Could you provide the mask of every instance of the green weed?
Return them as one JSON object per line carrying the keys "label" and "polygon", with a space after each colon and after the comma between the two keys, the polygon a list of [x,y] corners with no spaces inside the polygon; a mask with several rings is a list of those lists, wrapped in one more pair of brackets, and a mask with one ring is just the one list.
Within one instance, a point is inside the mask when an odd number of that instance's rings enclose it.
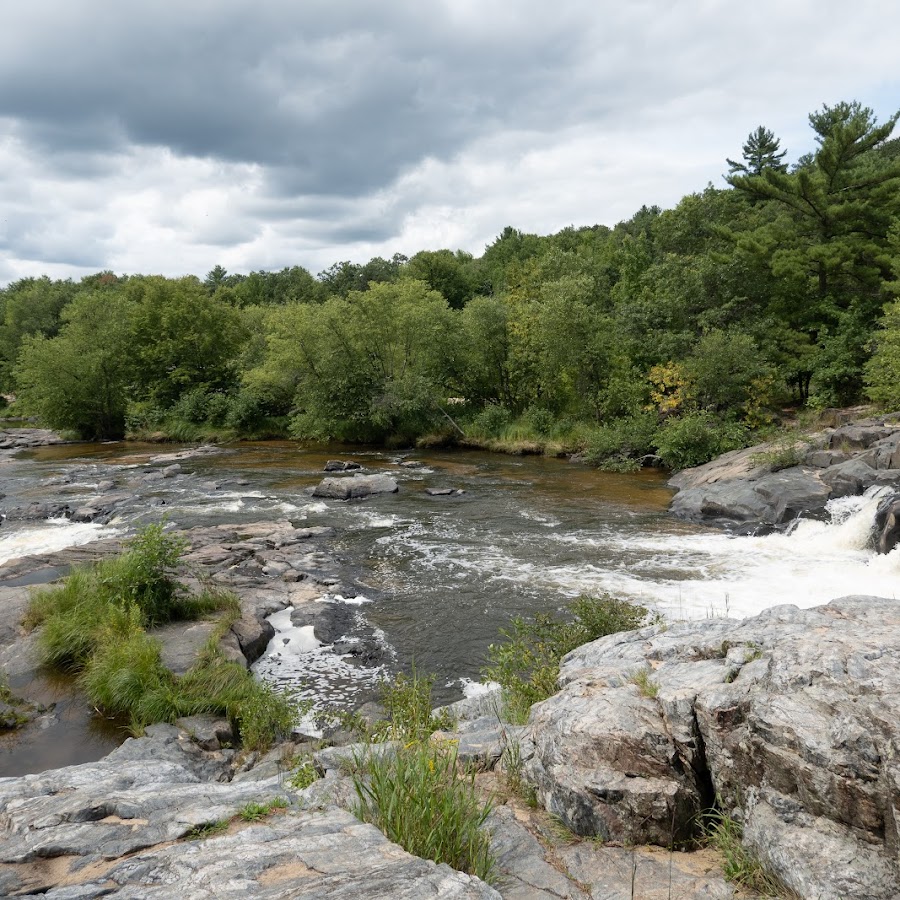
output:
{"label": "green weed", "polygon": [[738,886],[755,891],[764,896],[782,898],[791,898],[795,896],[792,892],[787,891],[775,877],[765,869],[757,858],[742,843],[742,828],[736,821],[718,810],[712,809],[703,815],[701,824],[703,833],[708,843],[723,855],[723,870],[726,878]]}
{"label": "green weed", "polygon": [[489,663],[484,670],[485,678],[499,683],[503,691],[505,719],[516,724],[524,724],[527,720],[531,705],[556,693],[560,661],[564,655],[579,646],[603,636],[640,627],[647,622],[649,615],[645,608],[605,595],[598,597],[581,596],[568,607],[574,618],[568,621],[560,620],[548,614],[540,614],[530,620],[514,618],[509,629],[501,630],[502,642],[489,646]]}
{"label": "green weed", "polygon": [[183,840],[198,840],[208,838],[225,832],[229,826],[228,820],[217,820],[193,827],[183,836]]}
{"label": "green weed", "polygon": [[659,684],[652,680],[649,669],[641,669],[630,676],[629,681],[637,686],[642,696],[649,698],[657,698],[659,691]]}
{"label": "green weed", "polygon": [[238,811],[238,816],[245,822],[255,822],[267,817],[277,810],[288,808],[290,804],[283,798],[277,797],[264,803],[250,802]]}
{"label": "green weed", "polygon": [[451,746],[436,747],[413,742],[393,753],[369,754],[365,774],[354,774],[353,779],[358,799],[354,812],[361,820],[375,825],[390,839],[414,855],[437,862],[441,862],[490,882],[494,877],[496,862],[490,847],[490,836],[483,827],[493,805],[481,800],[475,787],[474,776],[461,774],[458,768],[455,748]]}

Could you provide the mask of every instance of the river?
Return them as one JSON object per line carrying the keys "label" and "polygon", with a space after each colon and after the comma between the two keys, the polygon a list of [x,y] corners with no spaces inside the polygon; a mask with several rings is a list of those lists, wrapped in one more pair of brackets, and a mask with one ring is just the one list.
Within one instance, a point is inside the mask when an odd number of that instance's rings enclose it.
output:
{"label": "river", "polygon": [[[628,475],[607,474],[565,460],[505,456],[472,451],[374,451],[368,448],[307,448],[287,441],[234,444],[221,454],[187,460],[181,466],[191,476],[157,482],[139,504],[125,505],[109,525],[74,524],[65,520],[4,522],[0,536],[0,562],[130,531],[163,515],[180,527],[286,518],[298,525],[329,525],[337,532],[332,546],[357,588],[355,597],[325,596],[324,601],[350,604],[357,622],[375,631],[386,670],[411,665],[436,674],[437,700],[453,700],[478,682],[488,646],[512,617],[559,609],[578,594],[607,592],[638,601],[670,618],[743,617],[777,604],[815,605],[845,594],[897,595],[900,555],[874,556],[866,547],[877,498],[846,498],[831,504],[831,521],[800,521],[787,533],[756,537],[738,536],[674,520],[666,512],[671,495],[663,474],[650,470]],[[49,498],[74,505],[95,495],[100,482],[146,466],[150,456],[178,448],[128,443],[55,445],[2,458],[0,484],[6,510]],[[305,634],[292,634],[283,615],[280,624],[294,651],[268,655],[256,665],[262,677],[299,688],[318,702],[354,702],[354,678],[362,691],[371,687],[373,673],[341,662]],[[389,471],[400,483],[399,493],[352,502],[313,499],[311,489],[321,480],[326,459],[354,459],[370,471]],[[424,489],[448,487],[464,492],[451,496],[429,496]],[[398,463],[420,462],[414,469]]]}

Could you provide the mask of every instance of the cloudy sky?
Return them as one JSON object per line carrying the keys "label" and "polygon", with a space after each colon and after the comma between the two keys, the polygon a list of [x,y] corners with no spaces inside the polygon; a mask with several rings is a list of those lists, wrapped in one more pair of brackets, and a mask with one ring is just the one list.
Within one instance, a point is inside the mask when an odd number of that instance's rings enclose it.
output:
{"label": "cloudy sky", "polygon": [[616,223],[645,203],[671,207],[684,194],[721,181],[725,156],[737,156],[749,130],[762,123],[776,131],[793,160],[812,146],[806,115],[823,104],[858,98],[883,120],[900,109],[900,8],[881,0],[759,0],[751,5],[722,0],[336,0],[5,0],[0,35],[0,285],[27,275],[75,276],[100,271],[203,275],[217,263],[236,273],[299,264],[317,272],[336,261],[443,247],[479,253],[506,225],[545,234],[571,224]]}

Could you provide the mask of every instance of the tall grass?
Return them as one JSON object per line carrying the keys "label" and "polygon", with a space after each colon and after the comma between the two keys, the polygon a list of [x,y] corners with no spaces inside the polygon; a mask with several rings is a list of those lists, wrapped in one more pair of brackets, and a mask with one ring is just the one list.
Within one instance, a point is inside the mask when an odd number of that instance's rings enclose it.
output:
{"label": "tall grass", "polygon": [[75,569],[61,586],[34,592],[25,621],[31,627],[43,626],[37,641],[44,665],[74,674],[93,705],[108,715],[128,721],[134,730],[156,722],[171,722],[180,717],[200,713],[225,714],[238,730],[244,747],[260,750],[289,732],[299,713],[293,701],[256,679],[243,666],[224,660],[216,648],[218,634],[185,676],[177,677],[162,665],[159,643],[144,630],[157,623],[226,611],[225,626],[239,610],[239,602],[231,592],[209,587],[193,595],[177,581],[174,574],[183,543],[163,533],[161,526],[151,525],[131,541],[123,554],[90,567]]}
{"label": "tall grass", "polygon": [[423,676],[413,668],[411,675],[400,675],[382,685],[382,699],[389,721],[365,731],[370,744],[389,737],[398,743],[396,748],[388,746],[378,753],[369,747],[353,759],[352,774],[358,801],[353,811],[361,820],[375,825],[390,839],[415,855],[451,866],[489,881],[494,877],[495,861],[490,845],[490,833],[483,827],[492,807],[491,801],[483,799],[476,788],[473,776],[461,773],[454,744],[431,745],[429,738],[433,731],[451,724],[445,717],[434,717],[432,697],[433,676]]}
{"label": "tall grass", "polygon": [[475,787],[474,776],[461,774],[454,746],[435,747],[418,742],[400,748],[394,753],[370,754],[365,767],[365,774],[354,774],[353,781],[359,800],[353,811],[361,820],[375,825],[391,840],[416,856],[446,864],[490,882],[493,878],[496,863],[490,845],[490,833],[483,827],[492,807],[491,802],[482,800]]}
{"label": "tall grass", "polygon": [[570,605],[571,620],[561,620],[549,614],[540,614],[529,620],[514,618],[508,630],[501,630],[502,642],[490,645],[488,652],[489,663],[484,670],[485,677],[500,684],[503,692],[504,714],[509,721],[518,724],[526,723],[532,705],[552,695],[557,689],[560,662],[563,656],[580,645],[610,634],[639,628],[650,619],[648,611],[643,607],[605,595],[597,597],[581,596]]}

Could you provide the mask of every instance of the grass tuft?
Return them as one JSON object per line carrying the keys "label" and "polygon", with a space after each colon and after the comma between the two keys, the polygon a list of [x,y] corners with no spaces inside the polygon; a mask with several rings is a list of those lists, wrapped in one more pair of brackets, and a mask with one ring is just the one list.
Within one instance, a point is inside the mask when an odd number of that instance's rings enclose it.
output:
{"label": "grass tuft", "polygon": [[637,671],[630,676],[629,681],[637,686],[642,696],[649,698],[656,698],[659,693],[659,684],[651,679],[651,674],[649,669],[644,668]]}
{"label": "grass tuft", "polygon": [[754,891],[766,897],[791,898],[796,896],[793,892],[787,891],[778,879],[765,869],[755,855],[742,844],[743,833],[740,824],[715,808],[702,815],[702,831],[709,845],[722,854],[724,860],[723,869],[726,879],[743,888]]}
{"label": "grass tuft", "polygon": [[375,825],[391,840],[416,856],[449,865],[489,882],[495,877],[496,861],[490,847],[490,835],[483,826],[492,808],[491,801],[482,801],[476,789],[473,775],[462,774],[458,767],[455,747],[451,744],[438,747],[420,743],[413,743],[398,748],[394,753],[369,754],[364,774],[358,773],[352,777],[359,800],[353,811],[361,820]]}

